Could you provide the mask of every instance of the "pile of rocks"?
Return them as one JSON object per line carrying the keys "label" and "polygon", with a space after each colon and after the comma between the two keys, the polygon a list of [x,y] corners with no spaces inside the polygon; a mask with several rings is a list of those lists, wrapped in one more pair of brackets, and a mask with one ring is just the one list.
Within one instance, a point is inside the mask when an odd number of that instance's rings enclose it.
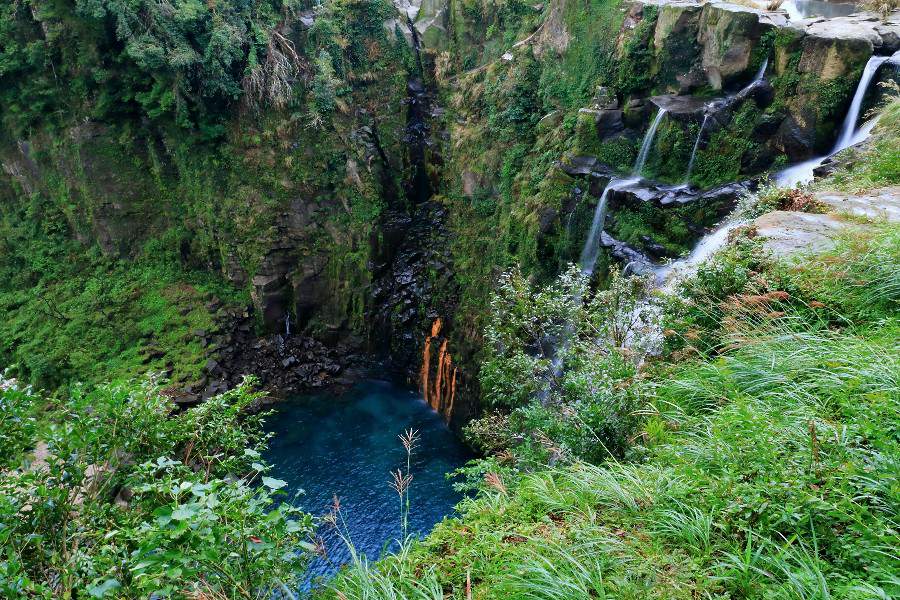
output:
{"label": "pile of rocks", "polygon": [[[194,334],[205,348],[208,359],[201,379],[172,394],[173,401],[182,406],[190,406],[238,386],[246,375],[252,375],[258,378],[261,387],[277,398],[334,385],[346,385],[353,382],[356,369],[348,369],[347,365],[362,366],[366,359],[357,353],[360,345],[357,340],[347,339],[330,348],[310,336],[273,334],[257,336],[252,307],[245,310],[219,310],[220,321],[214,331],[196,330]],[[215,300],[206,307],[211,310],[218,310],[218,301]]]}

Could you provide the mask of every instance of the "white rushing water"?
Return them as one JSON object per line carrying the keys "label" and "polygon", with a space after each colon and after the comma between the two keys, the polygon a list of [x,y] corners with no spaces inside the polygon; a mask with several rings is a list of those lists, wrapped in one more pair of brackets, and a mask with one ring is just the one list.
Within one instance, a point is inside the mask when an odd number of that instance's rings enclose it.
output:
{"label": "white rushing water", "polygon": [[656,132],[659,126],[666,114],[666,109],[660,108],[653,121],[644,138],[632,173],[639,176],[644,167],[652,146]]}
{"label": "white rushing water", "polygon": [[777,173],[774,178],[776,184],[780,187],[792,187],[810,182],[814,176],[814,170],[828,158],[841,151],[864,140],[869,134],[874,126],[876,119],[870,121],[857,130],[856,125],[860,115],[862,105],[870,85],[880,67],[893,58],[885,56],[873,56],[868,61],[858,84],[849,108],[839,132],[838,138],[829,153],[791,166]]}
{"label": "white rushing water", "polygon": [[579,261],[579,266],[583,274],[592,276],[599,253],[601,237],[605,223],[609,193],[640,181],[639,175],[648,157],[657,130],[666,113],[665,109],[660,108],[650,127],[644,136],[639,154],[633,168],[634,177],[625,179],[614,178],[609,181],[601,196],[595,209],[590,230],[582,250]]}
{"label": "white rushing water", "polygon": [[831,152],[833,154],[848,147],[852,142],[856,128],[856,124],[859,118],[862,105],[864,99],[872,80],[881,66],[891,58],[884,56],[873,56],[867,63],[865,67],[861,78],[856,90],[849,109],[834,147]]}
{"label": "white rushing water", "polygon": [[752,85],[762,80],[765,76],[766,71],[768,66],[769,60],[768,56],[764,58],[764,59],[753,81],[745,89],[749,88],[751,84]]}
{"label": "white rushing water", "polygon": [[604,227],[607,210],[608,198],[610,192],[635,183],[640,179],[636,177],[627,179],[613,179],[608,183],[601,196],[595,209],[590,231],[584,245],[579,261],[579,266],[583,274],[592,276],[599,253],[601,237]]}
{"label": "white rushing water", "polygon": [[701,126],[694,144],[688,164],[686,174],[683,183],[685,185],[689,184],[690,177],[692,173],[695,160],[698,149],[709,118],[709,114],[704,114]]}
{"label": "white rushing water", "polygon": [[659,266],[654,269],[657,286],[664,291],[671,291],[677,282],[695,273],[700,265],[725,245],[731,232],[744,222],[736,218],[728,218],[710,233],[703,237],[688,255],[671,263]]}

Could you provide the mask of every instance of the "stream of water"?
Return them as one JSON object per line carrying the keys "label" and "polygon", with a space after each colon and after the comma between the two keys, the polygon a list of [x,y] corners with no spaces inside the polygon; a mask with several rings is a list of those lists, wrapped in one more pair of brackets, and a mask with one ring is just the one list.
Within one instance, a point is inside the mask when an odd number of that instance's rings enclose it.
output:
{"label": "stream of water", "polygon": [[647,159],[651,150],[657,129],[667,113],[666,109],[660,108],[655,117],[643,140],[633,171],[634,175],[639,176],[645,165]]}
{"label": "stream of water", "polygon": [[814,178],[814,170],[823,163],[825,159],[843,150],[864,140],[868,135],[874,125],[874,119],[857,130],[856,126],[859,119],[861,108],[871,83],[881,66],[893,58],[885,56],[873,56],[867,62],[840,130],[836,141],[829,153],[791,166],[776,174],[774,178],[777,185],[781,187],[790,187],[809,182]]}
{"label": "stream of water", "polygon": [[[385,548],[396,549],[396,540],[401,537],[398,493],[390,487],[391,472],[406,465],[406,454],[397,436],[407,429],[419,430],[419,444],[412,458],[410,498],[409,532],[418,535],[425,535],[446,516],[450,515],[461,498],[444,475],[463,465],[471,456],[439,416],[427,406],[418,393],[389,381],[367,380],[341,396],[326,393],[290,399],[275,406],[276,413],[268,418],[267,429],[274,434],[266,457],[274,466],[272,476],[288,482],[287,490],[293,503],[316,516],[323,516],[331,510],[335,495],[340,499],[341,513],[346,529],[357,551],[375,560]],[[340,566],[351,561],[350,552],[333,527],[324,524],[319,530],[328,556],[315,558],[310,566],[303,589],[307,590],[319,580],[332,576]]]}

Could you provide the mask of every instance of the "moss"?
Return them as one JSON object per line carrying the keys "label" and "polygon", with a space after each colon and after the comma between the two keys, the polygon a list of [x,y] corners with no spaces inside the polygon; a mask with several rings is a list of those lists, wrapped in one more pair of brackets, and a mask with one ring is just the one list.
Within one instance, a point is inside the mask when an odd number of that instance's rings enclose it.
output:
{"label": "moss", "polygon": [[[697,58],[697,27],[690,28],[686,27],[680,31],[666,31],[664,38],[665,42],[660,48],[656,48],[658,55],[656,63],[656,80],[659,88],[675,92],[679,87],[677,80],[678,76],[687,74],[694,68],[694,64]],[[681,8],[663,6],[662,11],[671,10],[680,14]]]}
{"label": "moss", "polygon": [[576,127],[573,154],[580,155],[594,156],[602,163],[620,171],[627,171],[634,162],[637,154],[637,147],[635,141],[625,136],[618,136],[605,140],[601,140],[598,134],[594,114],[587,112],[579,112]]}
{"label": "moss", "polygon": [[686,175],[688,163],[700,128],[698,123],[690,122],[684,122],[680,119],[666,118],[660,125],[644,172],[645,176],[655,180],[672,183],[681,183]]}
{"label": "moss", "polygon": [[741,179],[744,157],[757,153],[760,146],[751,140],[751,134],[761,115],[761,111],[754,102],[746,101],[738,109],[728,127],[717,130],[711,134],[705,148],[698,150],[690,182],[700,187],[709,187],[722,183]]}
{"label": "moss", "polygon": [[653,69],[655,54],[653,39],[653,35],[658,15],[658,7],[651,5],[645,5],[643,9],[643,18],[631,32],[624,45],[622,53],[617,62],[617,73],[614,88],[621,97],[649,91],[654,84]]}

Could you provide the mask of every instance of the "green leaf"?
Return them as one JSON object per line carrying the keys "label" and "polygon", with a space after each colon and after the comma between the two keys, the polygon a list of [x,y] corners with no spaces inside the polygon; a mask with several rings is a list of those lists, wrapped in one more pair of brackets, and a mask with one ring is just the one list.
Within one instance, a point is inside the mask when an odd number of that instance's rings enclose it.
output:
{"label": "green leaf", "polygon": [[262,480],[263,485],[273,490],[277,490],[282,488],[286,486],[288,482],[281,480],[264,476]]}
{"label": "green leaf", "polygon": [[90,595],[95,598],[103,598],[107,593],[120,589],[121,585],[116,579],[108,579],[100,584],[88,587],[87,590]]}
{"label": "green leaf", "polygon": [[190,506],[181,506],[173,511],[171,517],[172,519],[181,521],[189,519],[197,513],[196,509]]}

